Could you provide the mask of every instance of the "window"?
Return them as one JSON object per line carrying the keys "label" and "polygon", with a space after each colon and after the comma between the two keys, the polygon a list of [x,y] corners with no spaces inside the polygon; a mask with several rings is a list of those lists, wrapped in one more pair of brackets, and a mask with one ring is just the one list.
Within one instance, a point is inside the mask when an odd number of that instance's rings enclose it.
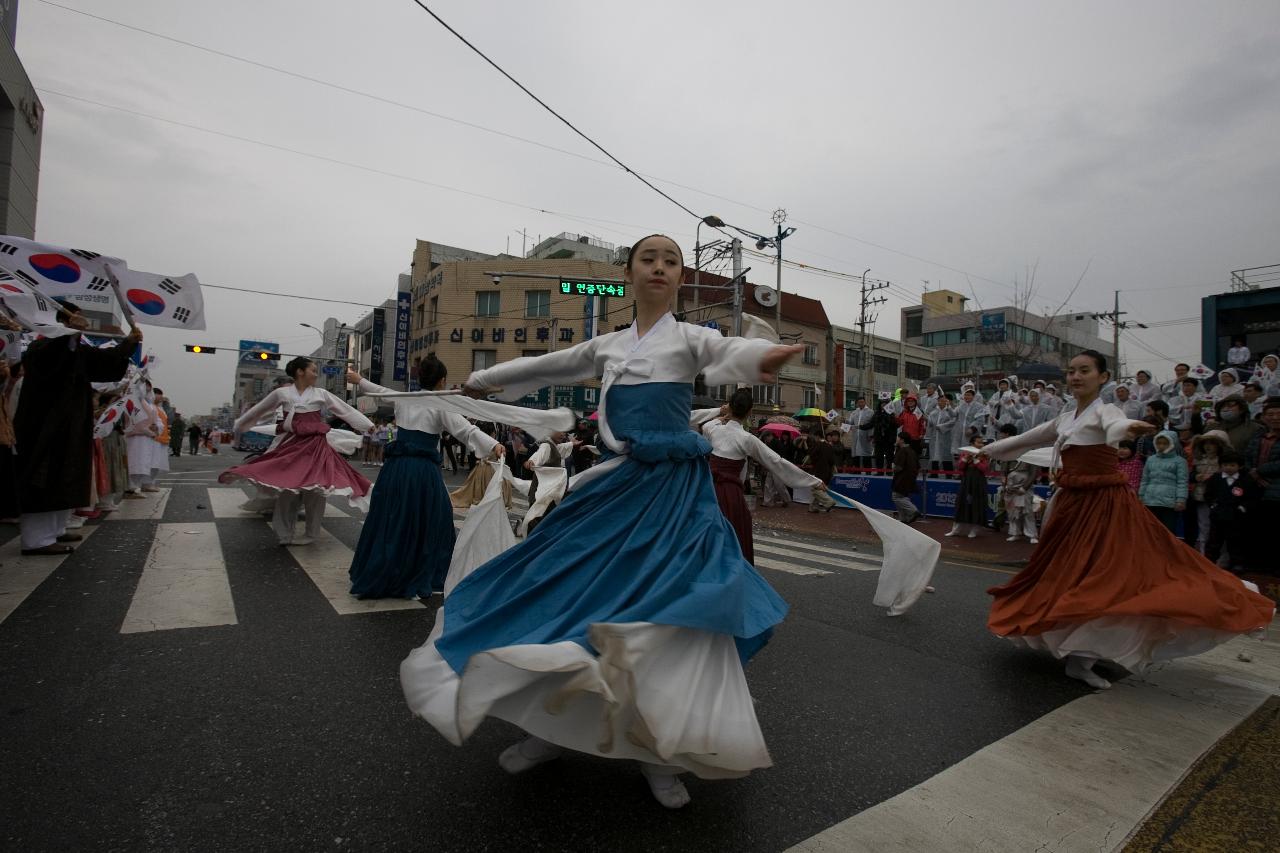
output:
{"label": "window", "polygon": [[475,313],[477,317],[495,317],[499,315],[500,311],[500,291],[478,291],[476,294],[476,304]]}
{"label": "window", "polygon": [[437,324],[439,317],[439,297],[438,295],[431,298],[429,304],[429,322],[432,324]]}
{"label": "window", "polygon": [[938,363],[938,371],[941,375],[950,376],[962,376],[969,373],[969,359],[944,359]]}
{"label": "window", "polygon": [[521,351],[522,357],[536,357],[544,354],[548,351],[544,349],[527,349]]}
{"label": "window", "polygon": [[845,353],[845,365],[847,369],[862,369],[865,363],[863,350],[846,346]]}
{"label": "window", "polygon": [[807,408],[816,407],[816,391],[811,387],[802,388],[802,408]]}
{"label": "window", "polygon": [[923,381],[928,379],[932,373],[932,369],[930,365],[921,364],[908,361],[905,367],[905,374],[906,378],[914,381]]}
{"label": "window", "polygon": [[420,329],[425,324],[425,308],[423,304],[419,303],[414,308],[412,327]]}
{"label": "window", "polygon": [[904,337],[909,338],[918,338],[922,336],[923,311],[905,315],[904,321],[905,325]]}
{"label": "window", "polygon": [[813,365],[818,364],[818,344],[804,342],[803,363]]}
{"label": "window", "polygon": [[550,298],[551,292],[547,290],[532,290],[526,292],[526,306],[525,317],[530,318],[550,317]]}
{"label": "window", "polygon": [[898,371],[898,360],[895,358],[891,358],[883,356],[875,355],[872,362],[873,372],[888,375],[896,375]]}
{"label": "window", "polygon": [[775,390],[776,386],[772,384],[758,384],[752,386],[753,403],[757,405],[773,405],[775,401]]}
{"label": "window", "polygon": [[497,350],[473,350],[473,362],[472,369],[473,371],[485,369],[494,366],[497,362]]}
{"label": "window", "polygon": [[970,329],[966,328],[943,330],[923,334],[923,345],[930,347],[959,344],[968,342]]}

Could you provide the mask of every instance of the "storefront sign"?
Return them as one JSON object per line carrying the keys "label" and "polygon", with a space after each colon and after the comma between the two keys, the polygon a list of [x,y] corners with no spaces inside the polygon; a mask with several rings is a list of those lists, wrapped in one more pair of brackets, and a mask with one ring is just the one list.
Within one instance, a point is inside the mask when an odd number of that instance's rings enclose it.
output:
{"label": "storefront sign", "polygon": [[408,373],[408,344],[410,324],[411,295],[407,292],[398,292],[396,315],[396,327],[393,372],[393,381],[406,381]]}

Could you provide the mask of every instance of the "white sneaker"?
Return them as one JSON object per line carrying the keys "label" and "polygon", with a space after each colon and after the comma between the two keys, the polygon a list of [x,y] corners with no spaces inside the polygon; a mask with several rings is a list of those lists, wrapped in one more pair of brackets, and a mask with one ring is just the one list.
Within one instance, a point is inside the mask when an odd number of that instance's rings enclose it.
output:
{"label": "white sneaker", "polygon": [[958,535],[959,531],[957,527],[952,529],[943,536],[949,537],[953,536]]}
{"label": "white sneaker", "polygon": [[314,544],[315,540],[311,537],[304,535],[300,536],[295,536],[290,543],[286,543],[284,544],[299,545],[307,545]]}
{"label": "white sneaker", "polygon": [[1006,542],[1012,542],[1017,541],[1020,537],[1016,534],[1007,537]]}
{"label": "white sneaker", "polygon": [[1038,544],[1039,541],[1038,538],[1032,538],[1028,540],[1030,544]]}
{"label": "white sneaker", "polygon": [[65,526],[66,529],[78,529],[84,526],[86,519],[83,517],[72,514],[68,520]]}
{"label": "white sneaker", "polygon": [[967,538],[972,539],[972,538],[976,538],[977,534],[975,529],[975,531],[971,531],[967,534]]}

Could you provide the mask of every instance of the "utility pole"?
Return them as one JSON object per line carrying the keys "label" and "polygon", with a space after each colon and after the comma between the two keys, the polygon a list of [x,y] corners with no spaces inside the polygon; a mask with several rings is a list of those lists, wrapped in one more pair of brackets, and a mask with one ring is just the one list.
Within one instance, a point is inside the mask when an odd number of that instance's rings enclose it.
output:
{"label": "utility pole", "polygon": [[1094,313],[1090,315],[1093,319],[1101,320],[1112,323],[1113,328],[1113,351],[1112,378],[1117,381],[1121,378],[1120,361],[1120,340],[1121,332],[1132,327],[1144,329],[1149,327],[1145,324],[1136,322],[1122,321],[1121,317],[1130,312],[1120,311],[1119,298],[1120,290],[1115,290],[1114,295],[1114,307],[1112,312],[1100,313]]}
{"label": "utility pole", "polygon": [[[782,249],[784,239],[795,232],[794,228],[783,228],[783,224],[787,218],[787,212],[780,208],[774,211],[772,218],[776,225],[776,235],[772,241],[776,249],[776,284],[775,327],[780,343],[782,339],[781,319],[782,309],[782,292],[781,288],[782,268]],[[775,377],[775,406],[782,412],[781,399],[781,369]],[[758,243],[758,248],[764,248]]]}
{"label": "utility pole", "polygon": [[732,336],[737,337],[742,337],[742,308],[743,304],[742,291],[743,284],[742,277],[742,243],[740,239],[734,237],[731,243],[732,273],[734,282],[732,312]]}
{"label": "utility pole", "polygon": [[886,298],[882,296],[868,299],[869,294],[887,287],[889,282],[872,283],[869,287],[866,281],[866,276],[870,271],[869,267],[862,275],[859,328],[861,333],[861,348],[863,359],[864,394],[873,396],[874,392],[871,366],[872,360],[870,338],[868,331],[868,308],[886,302]]}

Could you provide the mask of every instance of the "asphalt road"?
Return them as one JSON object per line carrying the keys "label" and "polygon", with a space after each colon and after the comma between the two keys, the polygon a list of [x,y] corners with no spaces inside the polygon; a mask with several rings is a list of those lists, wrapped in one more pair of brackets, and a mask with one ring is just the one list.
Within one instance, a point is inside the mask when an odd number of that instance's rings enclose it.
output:
{"label": "asphalt road", "polygon": [[[106,521],[0,623],[0,837],[10,850],[620,850],[774,851],[783,849],[929,777],[1085,692],[1045,656],[1014,649],[986,633],[987,587],[1008,577],[992,569],[943,564],[935,576],[936,590],[904,617],[891,619],[871,604],[877,574],[854,563],[796,552],[795,569],[825,568],[820,576],[765,568],[764,575],[791,604],[791,616],[746,670],[775,766],[743,780],[708,782],[686,777],[693,803],[672,813],[653,802],[639,773],[628,763],[575,755],[512,778],[497,768],[496,757],[518,734],[512,726],[490,719],[462,749],[454,747],[406,709],[398,683],[398,662],[428,635],[435,607],[341,615],[259,518],[214,517],[209,491],[216,471],[240,458],[227,453],[176,460],[161,518]],[[160,524],[214,524],[234,608],[234,624],[121,633]],[[361,523],[352,515],[325,519],[325,530],[354,549]],[[848,548],[847,544],[809,540],[808,547]],[[11,540],[17,528],[0,524],[0,539]]]}

